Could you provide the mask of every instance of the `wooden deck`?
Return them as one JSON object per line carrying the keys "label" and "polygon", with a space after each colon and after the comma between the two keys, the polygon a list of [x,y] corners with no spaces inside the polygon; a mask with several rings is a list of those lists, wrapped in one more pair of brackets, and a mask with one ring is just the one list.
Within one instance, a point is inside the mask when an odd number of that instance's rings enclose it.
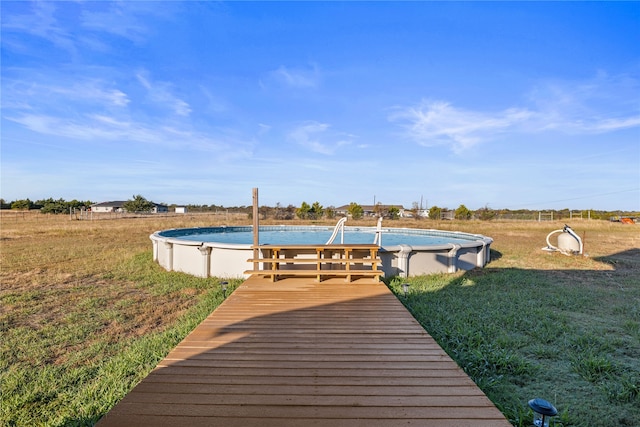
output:
{"label": "wooden deck", "polygon": [[367,426],[509,427],[509,423],[481,391],[422,328],[383,283],[366,278],[348,285],[341,279],[331,279],[318,283],[309,279],[287,279],[273,283],[269,280],[252,277],[241,285],[235,292],[164,359],[152,373],[139,384],[98,423],[99,427],[124,426]]}

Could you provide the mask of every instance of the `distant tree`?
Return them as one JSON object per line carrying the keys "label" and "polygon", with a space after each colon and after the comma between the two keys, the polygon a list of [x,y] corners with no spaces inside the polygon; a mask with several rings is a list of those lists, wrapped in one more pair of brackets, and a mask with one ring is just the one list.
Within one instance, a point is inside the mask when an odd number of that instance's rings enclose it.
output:
{"label": "distant tree", "polygon": [[441,218],[442,212],[442,208],[438,207],[434,205],[429,210],[429,218],[431,219],[438,220]]}
{"label": "distant tree", "polygon": [[412,207],[409,211],[413,217],[414,219],[418,220],[420,217],[420,209],[419,204],[418,202],[414,202],[412,203]]}
{"label": "distant tree", "polygon": [[307,202],[303,201],[301,205],[296,211],[296,215],[301,219],[307,219],[311,210],[311,207]]}
{"label": "distant tree", "polygon": [[319,219],[323,217],[324,213],[324,209],[321,204],[317,201],[315,202],[314,202],[309,212],[309,217],[312,219]]}
{"label": "distant tree", "polygon": [[295,218],[296,211],[296,207],[293,205],[289,204],[285,210],[285,215],[284,219],[290,220]]}
{"label": "distant tree", "polygon": [[269,215],[272,209],[271,207],[263,205],[264,206],[260,206],[258,210],[260,215],[261,219],[266,219]]}
{"label": "distant tree", "polygon": [[11,203],[11,209],[20,210],[28,210],[32,208],[33,204],[33,202],[28,199],[23,199],[25,200],[17,200]]}
{"label": "distant tree", "polygon": [[123,203],[123,208],[128,212],[150,212],[154,209],[155,205],[151,202],[146,199],[141,195],[134,195],[133,200],[129,200]]}
{"label": "distant tree", "polygon": [[296,208],[292,205],[290,205],[285,208],[278,202],[273,210],[273,218],[280,220],[292,220],[295,216]]}
{"label": "distant tree", "polygon": [[273,211],[274,219],[279,219],[277,220],[284,219],[284,210],[281,205],[280,202],[277,202],[275,207]]}
{"label": "distant tree", "polygon": [[388,211],[388,215],[392,220],[396,220],[399,218],[400,212],[399,208],[395,206],[391,206]]}
{"label": "distant tree", "polygon": [[72,200],[67,202],[65,202],[68,208],[73,208],[77,209],[88,208],[93,203],[90,201],[79,201],[75,199]]}
{"label": "distant tree", "polygon": [[330,206],[326,208],[325,209],[324,213],[326,218],[330,219],[334,219],[336,215],[336,210],[334,206]]}
{"label": "distant tree", "polygon": [[381,217],[385,215],[384,209],[382,204],[381,202],[377,202],[373,208],[374,215],[377,217]]}
{"label": "distant tree", "polygon": [[473,212],[468,209],[465,205],[462,204],[456,209],[455,214],[455,218],[461,220],[466,220],[470,219],[473,213]]}
{"label": "distant tree", "polygon": [[361,205],[358,204],[354,202],[351,202],[347,210],[347,212],[351,215],[352,219],[360,219],[364,215],[364,211]]}
{"label": "distant tree", "polygon": [[496,216],[496,212],[492,209],[491,209],[487,206],[484,207],[476,211],[476,214],[479,219],[484,221],[488,221],[494,219]]}
{"label": "distant tree", "polygon": [[61,198],[57,200],[50,198],[50,199],[39,201],[36,203],[42,207],[40,209],[41,213],[50,213],[54,214],[67,213],[69,208],[67,203]]}

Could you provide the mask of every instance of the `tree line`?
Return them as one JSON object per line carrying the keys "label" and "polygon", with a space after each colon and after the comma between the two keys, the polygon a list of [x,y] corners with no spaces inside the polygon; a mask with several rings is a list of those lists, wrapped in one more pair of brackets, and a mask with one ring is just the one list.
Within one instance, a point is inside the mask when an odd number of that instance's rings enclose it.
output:
{"label": "tree line", "polygon": [[[373,207],[373,211],[366,213],[371,216],[394,220],[400,218],[400,216],[434,220],[447,219],[465,220],[476,219],[486,221],[502,218],[509,218],[534,219],[540,210],[526,210],[492,209],[486,206],[475,211],[468,209],[463,203],[457,209],[451,209],[444,207],[432,206],[428,209],[421,209],[416,201],[411,208],[403,211],[397,206],[386,206],[379,203]],[[333,219],[339,214],[334,206],[323,207],[318,201],[310,204],[303,200],[300,206],[289,205],[285,207],[278,203],[274,206],[260,206],[258,211],[262,219],[272,218],[278,220],[290,220],[298,218],[304,220]],[[10,202],[0,199],[0,209],[25,210],[38,210],[42,213],[49,214],[59,214],[68,213],[72,210],[89,209],[94,202],[75,200],[67,201],[61,198],[57,199],[50,198],[34,201],[23,199]],[[186,204],[187,210],[199,212],[218,212],[222,210],[232,210],[236,212],[243,212],[252,217],[252,206],[244,206],[226,207],[214,204],[207,205]],[[141,195],[135,195],[121,206],[128,212],[151,212],[156,205]],[[607,219],[624,216],[640,217],[640,212],[610,211],[589,210],[590,219]],[[365,211],[361,205],[351,201],[346,210],[347,215],[354,219],[359,219],[365,216]],[[572,211],[566,208],[557,210],[546,210],[547,213],[553,213],[553,218],[558,220],[567,219],[572,216]],[[169,205],[170,209],[177,205]]]}
{"label": "tree line", "polygon": [[89,208],[93,203],[91,200],[83,201],[75,200],[67,201],[61,198],[57,199],[51,198],[33,201],[27,198],[10,202],[6,202],[4,199],[0,199],[0,209],[25,210],[39,210],[43,213],[57,214],[64,213],[69,213],[70,210],[77,209],[77,210]]}

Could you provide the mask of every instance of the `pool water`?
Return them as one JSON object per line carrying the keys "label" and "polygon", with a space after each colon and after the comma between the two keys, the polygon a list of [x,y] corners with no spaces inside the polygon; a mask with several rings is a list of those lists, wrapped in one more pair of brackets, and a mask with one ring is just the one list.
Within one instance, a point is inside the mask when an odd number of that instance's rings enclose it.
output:
{"label": "pool water", "polygon": [[[432,230],[412,230],[400,231],[396,229],[389,231],[382,229],[382,246],[393,246],[402,244],[414,246],[433,245],[444,245],[450,243],[467,243],[474,240],[455,233]],[[217,228],[185,229],[180,230],[180,234],[171,235],[173,230],[168,230],[162,233],[166,237],[173,237],[191,241],[212,242],[232,244],[244,244],[249,245],[253,243],[253,233],[251,227],[221,227]],[[333,230],[328,228],[319,228],[315,230],[311,230],[307,227],[303,229],[275,227],[273,228],[261,228],[259,236],[261,245],[266,244],[280,244],[284,245],[307,244],[325,244],[331,236]],[[369,228],[345,228],[344,237],[344,244],[374,244],[375,229]],[[341,243],[341,236],[339,232],[333,243],[337,244]]]}

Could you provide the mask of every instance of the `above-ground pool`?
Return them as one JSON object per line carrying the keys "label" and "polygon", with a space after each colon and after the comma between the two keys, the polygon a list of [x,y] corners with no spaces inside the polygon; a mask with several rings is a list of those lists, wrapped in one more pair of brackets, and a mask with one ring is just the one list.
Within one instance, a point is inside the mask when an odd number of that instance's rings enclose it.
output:
{"label": "above-ground pool", "polygon": [[[346,226],[333,243],[358,244],[380,243],[379,255],[384,277],[399,276],[403,277],[435,273],[448,273],[482,267],[490,261],[490,250],[491,238],[475,234],[435,230],[399,228],[354,227]],[[153,259],[168,271],[180,271],[200,277],[211,277],[232,278],[247,277],[243,272],[249,269],[251,265],[247,260],[253,257],[253,227],[221,226],[162,230],[149,236],[153,243]],[[271,244],[276,245],[323,245],[331,238],[334,227],[316,226],[260,226],[259,231],[259,245]]]}

